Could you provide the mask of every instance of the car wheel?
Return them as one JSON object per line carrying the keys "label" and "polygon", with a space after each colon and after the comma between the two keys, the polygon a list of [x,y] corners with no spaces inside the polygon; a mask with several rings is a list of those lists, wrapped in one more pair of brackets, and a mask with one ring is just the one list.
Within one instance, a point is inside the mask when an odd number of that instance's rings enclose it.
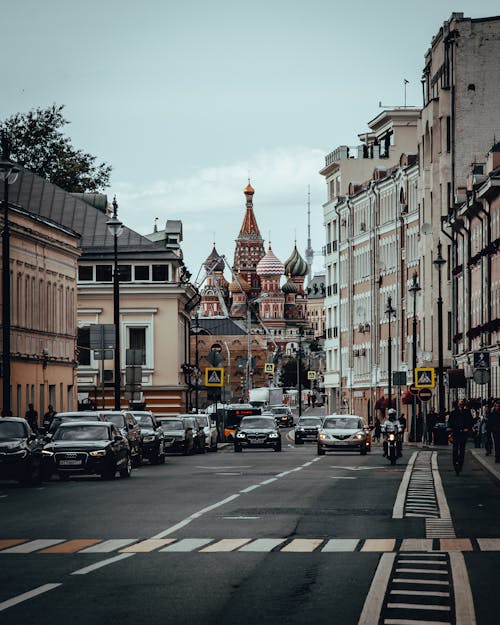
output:
{"label": "car wheel", "polygon": [[217,440],[214,445],[211,447],[211,451],[213,452],[217,452],[218,450],[218,445]]}
{"label": "car wheel", "polygon": [[234,447],[234,451],[237,452],[242,452],[242,447],[241,445],[235,444]]}
{"label": "car wheel", "polygon": [[101,478],[105,480],[114,480],[116,473],[116,466],[113,468],[108,468],[101,473]]}
{"label": "car wheel", "polygon": [[321,456],[325,455],[325,450],[321,449],[318,445],[317,451],[317,455],[320,456]]}
{"label": "car wheel", "polygon": [[124,468],[119,470],[120,476],[120,477],[124,478],[128,478],[131,476],[132,468],[132,464],[130,456],[128,454],[126,463]]}

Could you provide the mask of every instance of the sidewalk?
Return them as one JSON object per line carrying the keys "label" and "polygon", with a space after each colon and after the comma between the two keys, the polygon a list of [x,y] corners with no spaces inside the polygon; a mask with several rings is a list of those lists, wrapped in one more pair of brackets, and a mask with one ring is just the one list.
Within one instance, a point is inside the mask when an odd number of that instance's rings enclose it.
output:
{"label": "sidewalk", "polygon": [[484,448],[475,448],[469,450],[476,460],[494,477],[500,482],[500,463],[495,463],[495,456],[494,451],[488,456],[486,456]]}

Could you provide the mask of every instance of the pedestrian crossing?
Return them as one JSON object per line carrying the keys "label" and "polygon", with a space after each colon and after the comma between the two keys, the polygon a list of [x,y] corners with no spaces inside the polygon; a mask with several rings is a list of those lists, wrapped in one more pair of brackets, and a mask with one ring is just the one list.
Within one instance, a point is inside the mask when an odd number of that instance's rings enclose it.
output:
{"label": "pedestrian crossing", "polygon": [[411,552],[417,552],[423,556],[437,552],[500,551],[500,538],[405,538],[292,538],[288,537],[234,538],[170,538],[161,539],[142,539],[138,538],[116,539],[0,539],[0,556],[16,554],[21,555],[37,554],[50,555],[62,554],[163,553],[231,553],[235,552],[250,553],[280,552],[285,553],[310,553],[314,552],[329,553],[351,552],[372,553],[398,553],[407,556]]}

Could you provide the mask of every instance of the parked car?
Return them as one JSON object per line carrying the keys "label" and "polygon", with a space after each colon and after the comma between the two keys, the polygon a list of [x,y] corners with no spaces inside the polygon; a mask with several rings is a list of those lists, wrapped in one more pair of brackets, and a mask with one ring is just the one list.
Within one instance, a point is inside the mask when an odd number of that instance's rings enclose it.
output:
{"label": "parked car", "polygon": [[127,440],[129,444],[132,464],[135,467],[142,465],[142,450],[141,433],[139,425],[133,416],[129,411],[108,411],[102,410],[96,412],[108,421],[113,423],[120,432]]}
{"label": "parked car", "polygon": [[234,443],[234,452],[241,452],[243,448],[248,448],[252,447],[259,448],[263,448],[272,447],[275,451],[280,452],[282,448],[282,444],[281,437],[278,425],[273,417],[259,416],[253,417],[244,417],[241,422],[235,434]]}
{"label": "parked car", "polygon": [[15,480],[24,485],[38,484],[41,480],[41,452],[44,442],[33,432],[25,419],[14,417],[2,417],[0,421],[0,479]]}
{"label": "parked car", "polygon": [[318,455],[324,455],[325,451],[344,450],[358,450],[363,456],[367,451],[367,434],[365,428],[365,421],[360,417],[355,415],[333,414],[324,418],[322,426],[318,431],[317,448]]}
{"label": "parked car", "polygon": [[199,424],[195,417],[199,415],[187,414],[182,414],[178,417],[184,422],[184,426],[187,431],[191,431],[193,439],[193,443],[192,450],[195,453],[205,453],[205,434],[203,424]]}
{"label": "parked car", "polygon": [[166,452],[179,452],[185,455],[191,453],[194,444],[193,441],[193,434],[192,429],[186,429],[183,421],[178,417],[158,417],[157,420],[164,434],[164,446]]}
{"label": "parked car", "polygon": [[291,411],[290,407],[284,404],[276,405],[270,406],[269,410],[274,416],[277,422],[280,427],[293,427],[294,424],[292,411]]}
{"label": "parked car", "polygon": [[42,428],[40,429],[41,433],[44,433],[47,440],[51,439],[55,432],[62,422],[75,421],[104,421],[104,417],[100,413],[93,411],[76,411],[74,412],[66,412],[56,413],[47,431]]}
{"label": "parked car", "polygon": [[131,413],[139,425],[141,433],[142,447],[142,452],[143,458],[147,458],[151,464],[163,464],[165,461],[164,436],[163,431],[152,412],[148,411],[131,411]]}
{"label": "parked car", "polygon": [[316,442],[317,440],[318,431],[322,424],[321,418],[312,416],[301,417],[295,427],[294,432],[294,441],[296,445],[304,444],[305,441],[312,441]]}
{"label": "parked car", "polygon": [[216,420],[212,421],[210,414],[196,414],[195,417],[197,424],[202,427],[204,432],[205,438],[205,448],[210,451],[217,452],[218,448],[218,436],[217,425]]}
{"label": "parked car", "polygon": [[130,477],[132,466],[130,447],[127,440],[111,422],[81,421],[61,423],[50,442],[45,445],[42,451],[42,469],[44,478],[48,479],[56,472],[62,480],[67,480],[72,475],[96,474],[106,479],[113,479],[118,471],[121,477]]}

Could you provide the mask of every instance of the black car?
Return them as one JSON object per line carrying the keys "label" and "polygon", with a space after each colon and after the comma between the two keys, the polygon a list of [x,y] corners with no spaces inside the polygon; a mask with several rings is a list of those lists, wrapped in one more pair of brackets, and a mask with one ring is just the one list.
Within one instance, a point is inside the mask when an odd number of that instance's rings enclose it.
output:
{"label": "black car", "polygon": [[189,454],[192,450],[194,445],[193,440],[193,433],[192,428],[187,429],[182,419],[173,417],[159,417],[157,420],[163,432],[165,450],[169,452],[179,452],[185,455]]}
{"label": "black car", "polygon": [[281,437],[278,425],[273,417],[259,416],[253,417],[244,417],[241,422],[235,434],[234,443],[234,452],[241,452],[244,447],[249,448],[249,447],[262,448],[271,447],[277,452],[281,451],[282,447]]}
{"label": "black car", "polygon": [[96,411],[107,421],[111,422],[127,440],[129,444],[132,464],[135,467],[142,465],[142,450],[141,433],[139,425],[131,413],[127,411],[103,411]]}
{"label": "black car", "polygon": [[301,417],[295,427],[294,432],[294,441],[296,445],[302,444],[306,441],[317,441],[318,430],[322,424],[321,418],[313,416],[309,417]]}
{"label": "black car", "polygon": [[151,464],[163,464],[165,461],[164,436],[163,432],[154,415],[148,411],[131,411],[132,415],[138,423],[140,428],[142,444],[142,457],[148,459]]}
{"label": "black car", "polygon": [[63,481],[73,475],[97,474],[106,479],[113,479],[118,471],[121,477],[130,477],[132,466],[130,448],[127,440],[111,422],[82,421],[61,423],[54,435],[51,442],[45,445],[42,451],[42,466],[44,478],[49,479],[56,472]]}
{"label": "black car", "polygon": [[289,406],[285,405],[276,405],[269,407],[269,411],[273,414],[278,426],[283,427],[293,427],[294,423],[293,416],[292,412]]}
{"label": "black car", "polygon": [[84,412],[66,412],[56,413],[47,431],[45,431],[42,427],[41,432],[45,434],[47,440],[50,440],[62,422],[73,421],[104,421],[104,418],[97,412],[88,411]]}
{"label": "black car", "polygon": [[43,443],[32,430],[25,419],[14,417],[2,417],[0,421],[0,479],[15,480],[25,485],[38,484],[41,480],[41,451]]}

